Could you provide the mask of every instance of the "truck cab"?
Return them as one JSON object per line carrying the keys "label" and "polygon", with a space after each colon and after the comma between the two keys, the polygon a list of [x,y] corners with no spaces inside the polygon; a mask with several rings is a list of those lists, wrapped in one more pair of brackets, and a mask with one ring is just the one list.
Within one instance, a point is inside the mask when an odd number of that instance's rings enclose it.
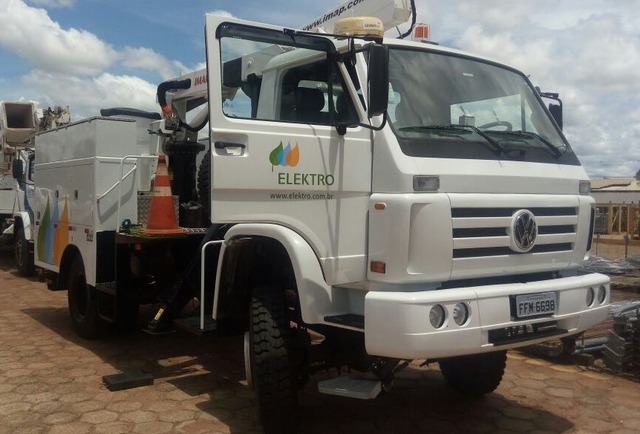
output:
{"label": "truck cab", "polygon": [[[376,360],[437,359],[449,383],[469,393],[486,393],[497,386],[504,370],[505,352],[510,348],[577,334],[607,318],[609,298],[609,278],[579,269],[591,249],[594,213],[587,174],[535,88],[524,73],[493,60],[436,45],[353,32],[337,35],[309,33],[209,15],[206,28],[211,150],[211,221],[234,225],[225,235],[216,287],[213,317],[220,319],[232,311],[229,293],[256,293],[227,278],[242,247],[254,241],[268,251],[270,239],[283,253],[264,256],[270,268],[292,271],[277,291],[293,291],[299,327],[316,330],[334,339],[340,332],[361,342],[363,353]],[[247,340],[250,349],[257,338]]]}

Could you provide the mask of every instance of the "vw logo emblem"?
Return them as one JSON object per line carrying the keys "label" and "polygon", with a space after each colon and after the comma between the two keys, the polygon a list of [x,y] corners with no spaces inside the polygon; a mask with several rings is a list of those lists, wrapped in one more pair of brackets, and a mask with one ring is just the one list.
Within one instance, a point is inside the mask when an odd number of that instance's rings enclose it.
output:
{"label": "vw logo emblem", "polygon": [[522,209],[513,214],[510,230],[512,243],[511,248],[517,252],[527,252],[531,250],[535,244],[538,232],[538,229],[534,214],[530,210]]}

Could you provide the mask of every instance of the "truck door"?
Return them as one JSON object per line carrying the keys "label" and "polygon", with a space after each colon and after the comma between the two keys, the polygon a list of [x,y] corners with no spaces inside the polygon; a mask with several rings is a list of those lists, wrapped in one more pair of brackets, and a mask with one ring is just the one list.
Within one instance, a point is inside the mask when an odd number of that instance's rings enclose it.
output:
{"label": "truck door", "polygon": [[371,186],[371,131],[359,126],[347,128],[346,134],[340,134],[335,124],[353,125],[361,121],[347,90],[350,85],[354,96],[357,86],[348,74],[343,74],[336,58],[336,47],[330,39],[319,35],[299,34],[295,31],[222,17],[208,15],[206,26],[209,92],[212,175],[211,191],[212,205],[211,217],[213,222],[266,222],[284,225],[302,235],[316,252],[322,264],[328,284],[361,280],[365,277],[366,218]]}

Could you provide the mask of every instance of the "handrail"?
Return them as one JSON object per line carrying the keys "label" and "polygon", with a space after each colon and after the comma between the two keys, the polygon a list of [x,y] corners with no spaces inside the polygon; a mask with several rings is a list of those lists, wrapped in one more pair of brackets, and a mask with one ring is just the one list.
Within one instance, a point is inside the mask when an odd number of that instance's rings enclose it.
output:
{"label": "handrail", "polygon": [[123,181],[130,175],[136,171],[137,167],[138,166],[134,166],[132,169],[119,180],[117,181],[108,189],[102,194],[97,196],[96,200],[98,203],[105,197]]}
{"label": "handrail", "polygon": [[120,180],[118,183],[118,202],[117,213],[116,226],[115,231],[118,232],[121,224],[120,220],[121,216],[122,192],[122,186],[124,166],[124,161],[131,159],[136,159],[136,160],[140,158],[145,159],[156,159],[159,157],[156,155],[138,155],[132,154],[121,157],[120,162]]}
{"label": "handrail", "polygon": [[214,240],[205,243],[201,249],[201,269],[200,284],[201,288],[200,301],[200,330],[204,330],[204,316],[205,302],[204,304],[205,296],[205,262],[206,258],[205,253],[206,250],[209,246],[214,245],[223,244],[226,240]]}

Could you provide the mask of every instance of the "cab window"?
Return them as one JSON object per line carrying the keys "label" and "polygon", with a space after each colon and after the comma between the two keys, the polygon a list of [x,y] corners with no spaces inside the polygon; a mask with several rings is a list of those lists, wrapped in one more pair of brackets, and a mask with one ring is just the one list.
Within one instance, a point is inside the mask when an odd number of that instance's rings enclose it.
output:
{"label": "cab window", "polygon": [[291,37],[272,30],[250,28],[229,24],[222,32],[221,42],[223,86],[223,113],[228,117],[313,124],[333,125],[337,123],[357,123],[357,115],[352,101],[344,90],[344,81],[335,62],[329,54],[334,47],[327,39],[303,35]]}

